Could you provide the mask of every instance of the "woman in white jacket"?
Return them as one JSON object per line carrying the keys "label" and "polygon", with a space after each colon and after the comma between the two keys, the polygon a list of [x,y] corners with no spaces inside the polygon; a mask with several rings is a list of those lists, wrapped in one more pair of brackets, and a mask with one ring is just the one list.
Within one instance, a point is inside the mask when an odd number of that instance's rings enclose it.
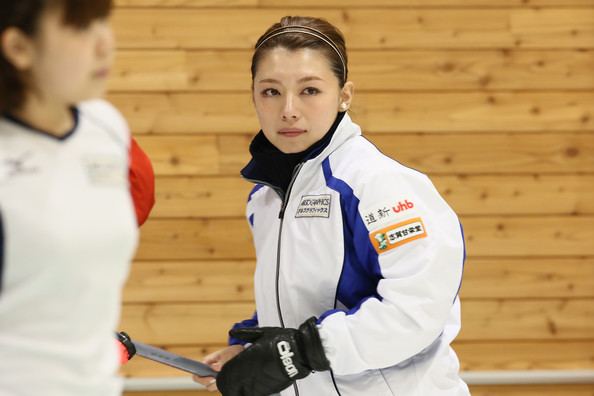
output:
{"label": "woman in white jacket", "polygon": [[253,100],[262,129],[251,143],[252,160],[242,171],[243,177],[255,184],[247,205],[247,216],[253,235],[257,257],[255,280],[256,315],[234,326],[230,333],[230,347],[210,355],[204,360],[221,371],[217,379],[195,378],[213,391],[217,386],[224,396],[267,395],[281,391],[281,395],[468,396],[468,386],[459,378],[459,362],[450,345],[460,329],[459,291],[465,253],[462,229],[457,217],[424,175],[385,156],[361,134],[359,126],[352,122],[347,112],[353,100],[353,83],[348,80],[347,55],[342,34],[326,21],[308,17],[285,17],[258,40],[252,62]]}

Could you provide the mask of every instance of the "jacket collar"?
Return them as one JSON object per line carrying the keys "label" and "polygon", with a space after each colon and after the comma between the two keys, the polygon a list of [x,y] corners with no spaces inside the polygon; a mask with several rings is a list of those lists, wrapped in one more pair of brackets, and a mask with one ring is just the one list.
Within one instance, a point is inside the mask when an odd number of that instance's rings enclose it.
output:
{"label": "jacket collar", "polygon": [[303,152],[290,154],[283,153],[271,144],[261,130],[255,137],[250,145],[250,151],[253,159],[240,171],[243,177],[251,181],[268,185],[275,189],[282,197],[286,191],[293,176],[295,167],[302,163],[307,166],[319,163],[349,138],[361,133],[359,127],[353,123],[346,112],[339,113],[334,123],[322,139]]}

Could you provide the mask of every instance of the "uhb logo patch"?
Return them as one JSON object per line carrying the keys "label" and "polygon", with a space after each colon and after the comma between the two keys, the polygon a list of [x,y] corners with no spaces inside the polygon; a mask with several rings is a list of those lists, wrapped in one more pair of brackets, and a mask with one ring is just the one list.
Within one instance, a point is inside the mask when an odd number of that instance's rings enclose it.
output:
{"label": "uhb logo patch", "polygon": [[377,231],[370,233],[370,239],[378,254],[384,253],[400,246],[418,239],[425,238],[427,234],[424,224],[421,218],[418,217],[395,224],[389,226]]}

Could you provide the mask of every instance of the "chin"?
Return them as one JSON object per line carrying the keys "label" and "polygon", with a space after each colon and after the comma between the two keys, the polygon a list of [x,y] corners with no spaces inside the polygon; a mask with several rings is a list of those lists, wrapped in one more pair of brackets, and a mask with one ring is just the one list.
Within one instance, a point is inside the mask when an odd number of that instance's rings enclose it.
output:
{"label": "chin", "polygon": [[307,147],[296,146],[293,146],[289,147],[277,147],[279,150],[285,154],[292,154],[301,152],[305,150],[306,148]]}

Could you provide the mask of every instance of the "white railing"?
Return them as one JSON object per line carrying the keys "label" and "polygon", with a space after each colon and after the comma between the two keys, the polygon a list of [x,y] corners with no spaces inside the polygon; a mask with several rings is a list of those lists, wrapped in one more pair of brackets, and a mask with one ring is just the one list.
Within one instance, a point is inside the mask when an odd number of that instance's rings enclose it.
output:
{"label": "white railing", "polygon": [[[549,371],[481,371],[463,372],[460,376],[470,385],[504,385],[527,384],[594,384],[594,370],[583,370],[565,371],[551,370]],[[194,390],[205,389],[201,385],[194,383],[189,376],[187,377],[140,378],[129,378],[125,380],[125,390],[129,392],[152,391],[171,391]]]}

